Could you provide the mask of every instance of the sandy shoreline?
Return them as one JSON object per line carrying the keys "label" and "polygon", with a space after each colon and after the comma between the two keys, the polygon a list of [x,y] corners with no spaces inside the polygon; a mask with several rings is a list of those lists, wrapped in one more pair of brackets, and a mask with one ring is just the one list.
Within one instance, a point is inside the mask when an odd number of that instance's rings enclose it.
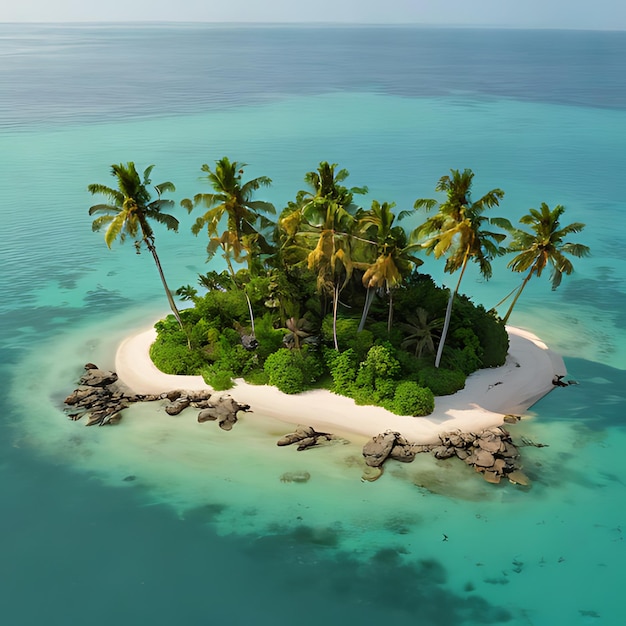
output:
{"label": "sandy shoreline", "polygon": [[[352,399],[336,395],[324,390],[315,390],[296,395],[287,395],[273,387],[249,385],[239,378],[234,388],[228,392],[239,402],[249,404],[254,414],[270,416],[291,424],[309,425],[321,431],[337,434],[353,434],[367,438],[388,430],[398,431],[414,443],[427,443],[435,441],[439,433],[452,430],[477,431],[502,423],[505,414],[521,415],[531,406],[554,388],[552,380],[555,375],[565,375],[566,371],[563,359],[551,350],[535,335],[519,328],[507,327],[510,340],[509,354],[503,366],[477,372],[468,377],[465,388],[453,395],[437,398],[434,413],[425,417],[397,416],[380,407],[357,406]],[[156,337],[156,330],[152,326],[123,340],[116,351],[115,368],[121,381],[136,393],[157,393],[174,389],[192,390],[209,388],[200,376],[179,376],[164,374],[155,367],[149,356],[149,349]]]}

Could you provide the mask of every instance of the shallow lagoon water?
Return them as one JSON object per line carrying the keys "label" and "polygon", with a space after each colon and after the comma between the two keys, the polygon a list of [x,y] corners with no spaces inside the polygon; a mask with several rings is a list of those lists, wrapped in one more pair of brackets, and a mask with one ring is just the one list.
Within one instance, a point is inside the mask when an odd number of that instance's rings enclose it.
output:
{"label": "shallow lagoon water", "polygon": [[[17,33],[3,27],[5,35],[31,38],[35,52],[14,52],[1,77],[4,86],[31,80],[50,100],[48,119],[44,100],[26,108],[21,90],[5,90],[9,104],[2,109],[0,169],[4,187],[0,316],[3,384],[0,471],[2,579],[0,610],[7,624],[69,624],[88,615],[92,623],[151,623],[314,624],[385,618],[387,623],[464,624],[622,624],[619,589],[623,559],[626,348],[624,266],[620,226],[626,162],[617,129],[625,127],[626,101],[610,79],[611,108],[562,96],[543,99],[539,87],[527,97],[485,91],[413,93],[347,82],[341,66],[311,66],[306,90],[269,79],[302,71],[284,48],[269,73],[259,61],[255,98],[244,81],[232,102],[219,101],[219,84],[203,92],[205,102],[190,107],[178,82],[180,104],[171,94],[148,109],[132,87],[126,104],[99,100],[88,77],[67,69],[79,53],[101,70],[119,33],[113,27],[94,49],[79,27],[65,32],[67,47],[50,58],[81,99],[65,97],[40,59],[59,32],[33,27]],[[154,180],[174,180],[178,199],[200,190],[199,167],[224,155],[250,164],[246,173],[275,179],[267,197],[281,207],[301,188],[303,175],[325,159],[350,169],[350,184],[370,186],[370,197],[409,207],[417,197],[431,196],[437,179],[452,167],[474,169],[477,192],[499,186],[507,192],[499,214],[515,219],[541,201],[565,204],[567,220],[587,222],[579,239],[592,248],[593,257],[575,262],[576,272],[553,294],[546,280],[532,280],[511,321],[531,330],[564,356],[569,374],[579,385],[555,390],[531,409],[513,432],[549,446],[522,449],[532,488],[487,485],[460,464],[423,458],[410,465],[390,465],[377,483],[362,483],[359,441],[301,453],[274,446],[285,426],[250,413],[231,432],[225,434],[213,424],[197,424],[191,411],[172,419],[156,406],[134,407],[117,428],[86,428],[65,418],[60,405],[88,360],[111,368],[117,342],[165,312],[159,282],[148,255],[136,256],[131,246],[107,250],[99,235],[90,232],[88,183],[107,181],[110,163],[133,159],[141,167],[155,162]],[[157,244],[171,286],[193,283],[204,265],[204,241],[189,234],[192,218],[181,212],[181,233],[157,233]],[[462,287],[474,300],[490,307],[516,284],[502,262],[488,283],[470,271]],[[194,53],[214,51],[184,46],[185,32],[171,28],[170,76]],[[480,71],[516,83],[512,66],[495,58]],[[281,482],[283,474],[309,471],[308,483]],[[450,280],[431,259],[426,266],[438,280]],[[101,78],[113,90],[117,81],[103,70]],[[625,53],[611,36],[613,57]],[[140,70],[138,60],[130,61],[129,76]]]}

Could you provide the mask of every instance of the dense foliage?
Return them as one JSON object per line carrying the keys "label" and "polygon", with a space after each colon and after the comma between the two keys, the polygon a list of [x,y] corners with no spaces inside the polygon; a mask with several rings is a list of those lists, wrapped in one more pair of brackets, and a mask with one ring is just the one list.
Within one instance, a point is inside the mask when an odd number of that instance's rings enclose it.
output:
{"label": "dense foliage", "polygon": [[[532,234],[514,228],[508,220],[482,214],[498,205],[505,193],[495,188],[476,201],[471,200],[472,171],[454,171],[440,180],[435,190],[446,193],[445,201],[416,200],[414,210],[394,212],[394,203],[373,201],[369,210],[357,205],[355,198],[368,192],[365,187],[344,187],[348,172],[324,161],[304,178],[306,185],[272,222],[274,206],[253,196],[272,181],[266,177],[243,181],[244,165],[224,157],[212,168],[204,164],[201,169],[211,190],[180,202],[190,212],[200,206],[204,212],[191,227],[195,235],[206,229],[208,259],[220,253],[227,270],[211,271],[197,279],[202,292],[187,284],[176,293],[193,305],[156,324],[158,337],[149,354],[157,367],[165,373],[201,375],[214,389],[228,389],[238,376],[254,384],[272,384],[285,393],[297,393],[312,387],[323,387],[354,399],[357,404],[376,404],[402,415],[427,415],[434,409],[434,397],[453,393],[464,387],[466,376],[479,369],[504,364],[509,339],[502,320],[458,291],[468,261],[476,262],[485,280],[491,276],[491,260],[511,250],[520,253],[509,265],[514,271],[530,271],[521,287],[513,291],[514,304],[531,275],[539,276],[548,258],[556,266],[553,287],[573,268],[563,253],[585,256],[586,247],[561,242],[565,235],[582,230],[582,224],[561,227],[558,222],[564,208],[534,210],[520,222],[531,225],[539,237],[552,237],[538,249]],[[438,287],[430,276],[419,272],[421,252],[445,258],[447,272],[461,274],[454,292]],[[122,185],[119,192],[93,185],[91,191],[114,194],[115,206],[94,206],[91,211],[126,216],[119,207],[134,207],[137,203]],[[409,233],[398,224],[408,214],[437,207],[438,211]],[[170,183],[158,189],[160,204],[147,205],[143,218],[166,219],[156,210],[163,204],[159,193],[175,189]],[[153,235],[144,222],[143,242],[153,243]],[[546,249],[541,266],[533,251]],[[510,250],[503,245],[507,233],[514,239]],[[140,231],[131,224],[128,235],[134,236]]]}

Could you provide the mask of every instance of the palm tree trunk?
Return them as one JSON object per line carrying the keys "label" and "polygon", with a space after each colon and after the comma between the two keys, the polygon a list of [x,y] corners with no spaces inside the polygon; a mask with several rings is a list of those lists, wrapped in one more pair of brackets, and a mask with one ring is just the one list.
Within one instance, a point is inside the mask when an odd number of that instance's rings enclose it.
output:
{"label": "palm tree trunk", "polygon": [[246,298],[251,322],[251,334],[254,339],[255,337],[255,332],[254,317],[252,308],[251,301],[246,291],[244,286],[243,291],[244,289],[244,294]]}
{"label": "palm tree trunk", "polygon": [[448,302],[445,317],[444,326],[442,330],[442,334],[439,342],[435,362],[435,367],[438,368],[439,367],[448,330],[451,317],[452,306],[455,295],[455,292],[451,291]]}
{"label": "palm tree trunk", "polygon": [[[255,330],[254,317],[251,302],[244,285],[241,288],[245,296],[247,302],[251,324],[251,336],[255,339]],[[236,281],[234,269],[231,262],[230,257],[230,253],[222,246],[224,250],[224,254],[223,257],[227,263],[227,267],[231,276],[231,279],[236,289],[240,288],[239,287]]]}
{"label": "palm tree trunk", "polygon": [[439,368],[450,322],[453,302],[455,297],[459,290],[460,286],[469,258],[469,246],[466,251],[460,275],[455,290],[450,295],[448,302],[444,324],[441,337],[438,346],[435,362],[435,367]]}
{"label": "palm tree trunk", "polygon": [[390,334],[393,320],[393,291],[391,288],[389,291],[389,300],[388,319],[387,328],[388,334]]}
{"label": "palm tree trunk", "polygon": [[520,286],[516,286],[508,294],[489,310],[489,312],[495,312],[499,306],[503,304],[505,302],[515,293],[520,289]]}
{"label": "palm tree trunk", "polygon": [[339,296],[339,286],[338,284],[333,287],[333,333],[334,347],[336,351],[339,351],[337,337],[337,316]]}
{"label": "palm tree trunk", "polygon": [[169,305],[181,329],[185,333],[187,340],[188,348],[191,349],[191,344],[189,336],[183,325],[179,312],[166,281],[162,267],[154,245],[149,237],[144,237],[144,240],[148,249],[152,255],[156,265],[162,283],[164,288]]}
{"label": "palm tree trunk", "polygon": [[534,271],[534,267],[533,267],[522,283],[513,300],[508,310],[503,319],[503,321],[506,325],[510,316],[515,305],[527,283],[528,283]]}
{"label": "palm tree trunk", "polygon": [[366,296],[363,310],[362,315],[359,326],[357,332],[361,332],[364,328],[368,314],[376,292],[376,288],[372,287],[368,287],[366,292]]}

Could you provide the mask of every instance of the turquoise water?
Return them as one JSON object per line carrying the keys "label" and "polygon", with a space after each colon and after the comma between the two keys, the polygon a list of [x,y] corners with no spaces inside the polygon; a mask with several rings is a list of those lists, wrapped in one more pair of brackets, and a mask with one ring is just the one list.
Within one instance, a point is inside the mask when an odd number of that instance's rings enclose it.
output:
{"label": "turquoise water", "polygon": [[[0,616],[9,625],[89,623],[308,624],[384,620],[391,624],[623,624],[620,594],[624,544],[624,407],[626,403],[626,293],[623,249],[626,101],[613,68],[626,58],[623,38],[596,35],[578,45],[525,32],[491,42],[503,55],[475,55],[474,64],[452,69],[447,83],[437,72],[416,77],[414,60],[428,66],[458,60],[472,33],[416,32],[414,38],[366,29],[354,33],[271,31],[217,31],[217,43],[193,29],[3,29],[0,175],[3,191],[0,261],[0,316],[3,393],[0,402],[0,544],[2,548]],[[533,331],[564,357],[570,376],[581,384],[557,390],[536,404],[514,432],[549,446],[522,449],[532,489],[488,485],[459,464],[423,458],[408,466],[390,465],[378,483],[361,483],[360,441],[302,453],[274,446],[285,425],[254,415],[245,416],[231,433],[195,423],[193,414],[171,418],[155,407],[135,407],[117,428],[89,429],[65,419],[60,406],[87,360],[111,368],[118,341],[164,314],[166,306],[152,261],[129,246],[109,250],[90,228],[88,183],[107,182],[110,163],[133,160],[141,167],[155,163],[154,181],[173,180],[177,199],[199,192],[199,167],[224,155],[248,163],[247,176],[269,175],[275,182],[266,197],[281,208],[301,188],[303,175],[324,159],[348,168],[352,185],[369,185],[371,197],[409,209],[417,197],[431,197],[437,179],[452,167],[474,169],[476,193],[500,186],[507,193],[499,214],[514,220],[541,202],[566,205],[566,219],[588,224],[578,239],[594,251],[554,293],[546,280],[532,280],[510,322]],[[190,235],[191,217],[180,211],[181,233],[157,232],[157,244],[170,285],[192,284],[205,269],[203,239]],[[490,308],[516,284],[502,262],[488,283],[469,271],[462,286],[475,300]],[[340,61],[330,66],[304,54],[301,39],[325,39]],[[281,481],[283,474],[302,469],[312,474],[307,484]],[[373,40],[385,54],[375,62],[362,51]],[[427,268],[448,285],[440,265],[428,260]],[[577,49],[579,58],[550,52]],[[548,60],[560,81],[549,81]]]}

